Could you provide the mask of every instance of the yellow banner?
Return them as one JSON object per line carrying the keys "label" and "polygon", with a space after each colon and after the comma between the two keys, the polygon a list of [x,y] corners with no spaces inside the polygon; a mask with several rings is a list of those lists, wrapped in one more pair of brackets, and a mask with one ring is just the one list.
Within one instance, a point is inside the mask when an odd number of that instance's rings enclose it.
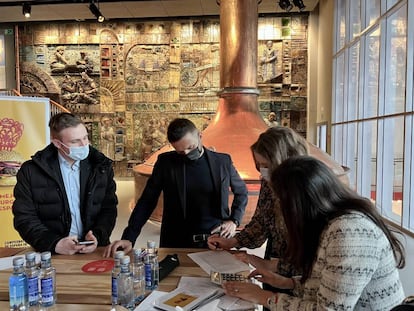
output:
{"label": "yellow banner", "polygon": [[13,191],[15,183],[15,174],[18,170],[22,162],[29,159],[37,151],[44,148],[50,142],[48,127],[47,125],[50,117],[50,108],[49,99],[45,98],[21,97],[0,96],[0,167],[1,171],[0,178],[0,246],[11,247],[20,247],[25,245],[20,236],[14,229],[13,222],[12,205],[14,200]]}

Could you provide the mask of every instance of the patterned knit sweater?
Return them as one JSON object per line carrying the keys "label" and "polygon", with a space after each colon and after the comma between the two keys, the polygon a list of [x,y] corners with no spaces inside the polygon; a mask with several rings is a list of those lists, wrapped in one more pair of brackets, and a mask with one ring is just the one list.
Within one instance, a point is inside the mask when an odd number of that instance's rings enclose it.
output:
{"label": "patterned knit sweater", "polygon": [[365,215],[358,213],[352,213],[333,219],[321,235],[321,241],[310,278],[305,282],[302,296],[295,297],[284,294],[279,295],[277,303],[271,306],[271,310],[359,310],[389,310],[404,299],[404,294],[392,250],[389,242],[382,230],[378,227]]}

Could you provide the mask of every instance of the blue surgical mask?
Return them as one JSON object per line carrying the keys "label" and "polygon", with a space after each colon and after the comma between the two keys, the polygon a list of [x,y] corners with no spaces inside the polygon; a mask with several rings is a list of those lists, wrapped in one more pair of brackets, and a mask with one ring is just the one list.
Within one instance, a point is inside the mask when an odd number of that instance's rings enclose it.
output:
{"label": "blue surgical mask", "polygon": [[270,181],[269,170],[269,168],[260,167],[260,173],[262,178],[268,182]]}
{"label": "blue surgical mask", "polygon": [[61,144],[68,148],[69,149],[69,153],[67,153],[62,149],[71,159],[75,161],[79,161],[83,160],[87,158],[89,154],[89,145],[81,146],[74,146],[70,147],[66,145],[61,142]]}

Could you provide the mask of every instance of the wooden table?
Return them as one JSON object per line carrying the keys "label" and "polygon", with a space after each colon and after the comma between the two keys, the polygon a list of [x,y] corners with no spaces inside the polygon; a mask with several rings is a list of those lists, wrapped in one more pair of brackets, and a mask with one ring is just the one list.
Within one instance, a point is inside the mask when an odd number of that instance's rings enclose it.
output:
{"label": "wooden table", "polygon": [[[104,248],[98,248],[94,253],[90,254],[60,255],[52,255],[52,265],[56,268],[57,288],[57,310],[88,310],[92,311],[99,310],[109,310],[108,306],[111,304],[111,274],[108,272],[97,274],[90,274],[84,273],[81,269],[83,265],[92,261],[103,259],[102,255]],[[181,276],[199,276],[208,277],[207,273],[205,272],[186,255],[189,253],[206,250],[198,249],[159,249],[159,261],[169,254],[178,254],[180,265],[170,273],[170,275],[160,282],[159,290],[164,291],[170,291],[176,288]],[[8,279],[12,270],[0,270],[0,310],[4,310],[8,305],[9,296],[8,289]],[[16,255],[23,255],[29,249],[13,249],[16,251],[11,251],[11,249],[0,248],[0,257]]]}

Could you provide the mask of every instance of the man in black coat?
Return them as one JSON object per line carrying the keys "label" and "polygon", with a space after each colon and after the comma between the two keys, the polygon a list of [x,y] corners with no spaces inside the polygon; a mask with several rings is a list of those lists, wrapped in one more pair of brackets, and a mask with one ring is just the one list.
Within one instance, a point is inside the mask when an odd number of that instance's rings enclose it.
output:
{"label": "man in black coat", "polygon": [[[113,242],[106,248],[104,256],[110,256],[120,247],[126,252],[132,248],[144,225],[157,205],[159,197],[162,191],[164,202],[160,240],[160,247],[195,248],[207,246],[206,241],[208,236],[213,232],[219,231],[222,236],[232,236],[243,217],[247,203],[247,188],[232,163],[231,157],[227,154],[213,152],[203,147],[201,141],[201,134],[189,119],[175,119],[169,124],[167,133],[168,139],[175,151],[160,154],[145,188],[130,217],[128,225],[124,231],[121,240]],[[234,196],[230,209],[228,203],[230,188]]]}
{"label": "man in black coat", "polygon": [[[109,244],[109,239],[116,222],[118,201],[115,193],[116,187],[112,165],[112,161],[89,144],[87,129],[79,118],[69,113],[59,113],[51,118],[49,122],[52,143],[42,150],[38,151],[32,158],[23,164],[17,175],[17,183],[14,189],[15,200],[13,204],[14,226],[24,240],[38,251],[50,251],[62,254],[87,253],[93,252],[97,246],[105,246]],[[89,244],[78,244],[82,240],[87,240]]]}

